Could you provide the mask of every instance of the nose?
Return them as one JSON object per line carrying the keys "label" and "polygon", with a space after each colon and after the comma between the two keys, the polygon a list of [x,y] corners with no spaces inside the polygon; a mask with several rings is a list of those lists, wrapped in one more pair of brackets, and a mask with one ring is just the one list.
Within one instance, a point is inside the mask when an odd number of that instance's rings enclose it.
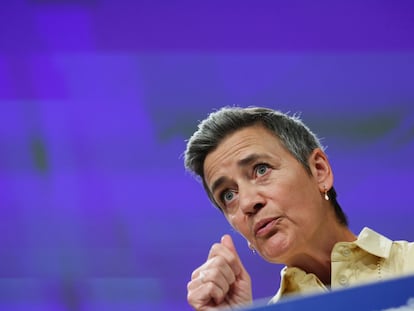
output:
{"label": "nose", "polygon": [[242,212],[247,215],[252,215],[256,213],[262,208],[264,207],[265,203],[265,199],[254,185],[250,185],[246,186],[242,187],[244,188],[239,187],[239,207]]}

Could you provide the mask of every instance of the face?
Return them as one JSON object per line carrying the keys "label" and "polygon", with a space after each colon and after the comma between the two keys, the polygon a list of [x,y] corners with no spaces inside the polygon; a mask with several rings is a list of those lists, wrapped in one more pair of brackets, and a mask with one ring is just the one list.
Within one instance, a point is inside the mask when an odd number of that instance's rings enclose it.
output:
{"label": "face", "polygon": [[258,125],[239,130],[225,138],[214,151],[208,154],[204,163],[204,173],[206,183],[215,200],[219,205],[230,224],[247,239],[256,250],[268,261],[278,263],[287,263],[297,256],[303,255],[312,244],[317,242],[320,229],[332,214],[327,212],[332,210],[323,199],[322,194],[324,185],[329,189],[332,184],[331,170],[325,154],[320,149],[316,149],[310,157],[309,162],[312,174],[310,175],[305,169],[283,146],[279,139],[266,129]]}

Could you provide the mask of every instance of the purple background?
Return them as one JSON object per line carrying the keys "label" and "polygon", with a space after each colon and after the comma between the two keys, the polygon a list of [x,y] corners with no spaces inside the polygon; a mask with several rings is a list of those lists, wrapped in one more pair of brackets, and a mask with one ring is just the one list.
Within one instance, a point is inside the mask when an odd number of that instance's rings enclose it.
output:
{"label": "purple background", "polygon": [[200,184],[184,171],[182,155],[186,140],[209,112],[224,105],[260,105],[301,114],[303,119],[323,140],[334,169],[339,201],[349,216],[351,229],[357,233],[366,225],[395,239],[414,240],[412,181],[414,169],[414,6],[412,1],[239,1],[167,1],[33,0],[2,3],[0,11],[0,261],[0,310],[189,310],[186,301],[186,285],[193,270],[205,260],[210,246],[224,233],[232,233],[245,265],[252,275],[255,299],[270,296],[277,290],[280,267],[268,264],[250,252],[244,240],[234,232],[208,201]]}

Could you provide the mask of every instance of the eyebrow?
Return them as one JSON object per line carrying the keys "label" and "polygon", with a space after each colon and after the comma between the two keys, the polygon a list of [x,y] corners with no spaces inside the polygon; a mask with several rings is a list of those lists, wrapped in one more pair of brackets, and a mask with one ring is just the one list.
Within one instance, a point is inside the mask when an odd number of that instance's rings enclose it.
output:
{"label": "eyebrow", "polygon": [[[269,156],[263,154],[259,154],[253,153],[255,154],[251,154],[244,158],[239,160],[236,165],[241,168],[248,166],[257,161],[258,159],[263,158],[269,158]],[[229,180],[227,177],[223,176],[219,178],[212,184],[211,191],[212,194],[224,183]]]}
{"label": "eyebrow", "polygon": [[240,167],[244,167],[248,166],[253,163],[257,161],[257,159],[262,158],[267,156],[259,154],[254,153],[249,155],[245,158],[241,159],[237,162],[237,165]]}

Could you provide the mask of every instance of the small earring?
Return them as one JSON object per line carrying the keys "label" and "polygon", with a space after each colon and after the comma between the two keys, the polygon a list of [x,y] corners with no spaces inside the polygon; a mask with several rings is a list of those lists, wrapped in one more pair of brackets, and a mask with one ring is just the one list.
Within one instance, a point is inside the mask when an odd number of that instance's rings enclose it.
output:
{"label": "small earring", "polygon": [[327,187],[326,189],[326,185],[324,185],[324,199],[327,201],[329,201],[329,197],[327,191],[328,193]]}
{"label": "small earring", "polygon": [[248,242],[248,246],[250,250],[251,250],[253,254],[256,254],[256,250],[255,249],[250,242]]}

